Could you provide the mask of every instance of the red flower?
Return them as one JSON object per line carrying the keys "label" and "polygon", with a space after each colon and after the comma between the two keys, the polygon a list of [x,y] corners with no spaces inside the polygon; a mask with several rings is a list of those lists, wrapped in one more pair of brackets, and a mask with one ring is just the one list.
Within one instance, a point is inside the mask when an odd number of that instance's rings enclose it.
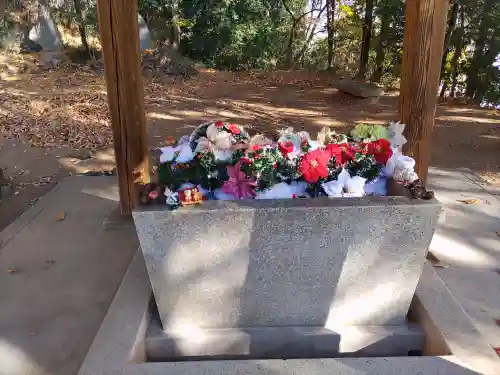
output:
{"label": "red flower", "polygon": [[337,165],[342,165],[351,160],[352,160],[355,154],[358,150],[354,147],[347,143],[342,143],[340,144],[328,144],[326,147],[326,151],[332,156],[330,157],[335,157]]}
{"label": "red flower", "polygon": [[339,165],[343,164],[342,157],[342,150],[339,144],[328,144],[325,151],[330,155],[330,159],[334,156],[336,160],[336,164]]}
{"label": "red flower", "polygon": [[232,134],[239,135],[241,132],[240,128],[235,124],[229,124],[227,127],[228,129]]}
{"label": "red flower", "polygon": [[252,164],[252,160],[250,158],[246,157],[243,157],[239,160],[241,160],[242,164],[248,164],[248,165]]}
{"label": "red flower", "polygon": [[328,171],[327,164],[331,157],[328,151],[318,149],[304,155],[300,161],[299,170],[303,175],[305,181],[309,183],[313,183],[317,182],[320,178],[324,178],[328,177],[329,169]]}
{"label": "red flower", "polygon": [[149,198],[152,200],[154,200],[158,198],[159,194],[157,191],[153,190],[154,191],[150,191],[149,194]]}
{"label": "red flower", "polygon": [[224,126],[224,122],[222,121],[217,121],[216,123],[215,121],[215,126],[218,128],[220,128]]}
{"label": "red flower", "polygon": [[289,141],[284,141],[286,142],[281,142],[278,144],[280,152],[285,156],[286,156],[293,151],[294,147],[294,146],[293,142]]}
{"label": "red flower", "polygon": [[347,143],[341,143],[340,146],[342,150],[342,163],[345,163],[353,159],[355,155],[358,150],[353,146]]}
{"label": "red flower", "polygon": [[390,144],[390,142],[384,139],[379,139],[379,140],[371,142],[367,144],[367,153],[372,154],[377,162],[382,164],[386,164],[388,160],[393,154]]}
{"label": "red flower", "polygon": [[253,145],[252,147],[252,151],[260,151],[262,148],[262,146],[258,145]]}

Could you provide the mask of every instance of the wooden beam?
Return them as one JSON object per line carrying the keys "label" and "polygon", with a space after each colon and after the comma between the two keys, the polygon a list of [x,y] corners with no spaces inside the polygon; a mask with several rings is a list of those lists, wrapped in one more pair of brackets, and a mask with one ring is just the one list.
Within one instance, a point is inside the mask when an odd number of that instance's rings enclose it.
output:
{"label": "wooden beam", "polygon": [[122,214],[128,214],[139,203],[139,194],[136,184],[149,182],[149,173],[146,123],[144,107],[144,94],[142,82],[142,73],[139,48],[138,9],[137,0],[98,0],[98,14],[109,106],[111,117],[116,162],[119,181],[120,205]]}
{"label": "wooden beam", "polygon": [[406,124],[405,135],[408,141],[404,148],[404,153],[416,159],[416,172],[422,180],[426,182],[431,152],[431,146],[439,81],[441,60],[442,59],[449,0],[406,0],[405,11],[405,24],[403,48],[403,59],[400,98],[400,116],[401,122]]}

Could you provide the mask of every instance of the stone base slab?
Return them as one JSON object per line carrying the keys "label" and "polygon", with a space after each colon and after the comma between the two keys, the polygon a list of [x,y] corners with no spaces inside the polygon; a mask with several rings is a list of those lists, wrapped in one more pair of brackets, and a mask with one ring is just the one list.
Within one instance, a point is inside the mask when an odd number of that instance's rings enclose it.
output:
{"label": "stone base slab", "polygon": [[423,353],[425,338],[423,330],[415,325],[387,327],[343,327],[334,331],[320,327],[269,327],[230,329],[213,329],[184,333],[180,332],[168,334],[153,324],[148,327],[145,340],[145,349],[147,360],[155,362],[176,361],[228,359],[285,359],[308,358],[330,358],[356,356],[367,357],[394,356],[406,356],[410,353]]}
{"label": "stone base slab", "polygon": [[411,307],[411,312],[425,332],[426,339],[423,356],[417,357],[335,358],[276,360],[249,360],[170,362],[146,362],[145,338],[148,325],[148,306],[151,294],[151,287],[142,255],[138,252],[127,273],[80,369],[78,375],[179,375],[192,374],[215,375],[376,375],[411,375],[415,374],[436,375],[452,374],[459,375],[500,374],[500,361],[494,351],[484,340],[448,289],[430,266],[426,264]]}

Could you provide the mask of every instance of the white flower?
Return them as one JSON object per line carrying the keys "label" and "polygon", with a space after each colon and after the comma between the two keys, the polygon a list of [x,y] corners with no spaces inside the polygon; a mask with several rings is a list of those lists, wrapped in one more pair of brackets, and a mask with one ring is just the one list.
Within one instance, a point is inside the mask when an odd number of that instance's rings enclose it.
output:
{"label": "white flower", "polygon": [[257,193],[255,199],[283,199],[297,197],[306,196],[307,183],[303,182],[298,182],[294,181],[289,184],[283,182],[276,184],[265,190]]}
{"label": "white flower", "polygon": [[252,137],[249,142],[249,146],[250,148],[253,146],[263,146],[261,147],[268,146],[272,146],[273,142],[273,141],[261,134],[257,134]]}
{"label": "white flower", "polygon": [[176,162],[182,163],[186,163],[189,162],[194,159],[195,154],[193,153],[189,143],[184,143],[179,146],[178,155],[176,158]]}
{"label": "white flower", "polygon": [[161,153],[160,158],[160,163],[164,163],[169,162],[174,160],[181,163],[186,163],[190,161],[195,157],[188,143],[184,143],[177,146],[169,146],[160,148]]}
{"label": "white flower", "polygon": [[232,151],[231,148],[232,144],[231,139],[231,134],[227,132],[219,132],[215,124],[211,124],[207,129],[206,133],[207,137],[200,137],[197,142],[197,146],[194,152],[205,152],[209,151],[213,153],[217,161],[218,160],[225,161],[230,159],[232,155]]}
{"label": "white flower", "polygon": [[166,147],[159,148],[161,152],[160,159],[160,163],[164,163],[172,161],[176,155],[178,151],[178,147],[168,146]]}
{"label": "white flower", "polygon": [[401,150],[402,146],[407,143],[406,139],[403,135],[404,127],[405,129],[405,124],[401,124],[400,122],[390,122],[388,129],[389,139],[392,148],[396,150]]}

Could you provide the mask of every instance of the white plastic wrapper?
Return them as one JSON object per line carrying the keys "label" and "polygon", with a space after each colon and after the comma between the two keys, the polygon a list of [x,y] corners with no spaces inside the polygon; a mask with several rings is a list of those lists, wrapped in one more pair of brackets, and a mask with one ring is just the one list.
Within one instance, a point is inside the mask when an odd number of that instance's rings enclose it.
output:
{"label": "white plastic wrapper", "polygon": [[307,183],[303,182],[295,182],[295,181],[290,184],[284,182],[274,185],[270,188],[258,193],[254,199],[284,199],[289,198],[306,196]]}

